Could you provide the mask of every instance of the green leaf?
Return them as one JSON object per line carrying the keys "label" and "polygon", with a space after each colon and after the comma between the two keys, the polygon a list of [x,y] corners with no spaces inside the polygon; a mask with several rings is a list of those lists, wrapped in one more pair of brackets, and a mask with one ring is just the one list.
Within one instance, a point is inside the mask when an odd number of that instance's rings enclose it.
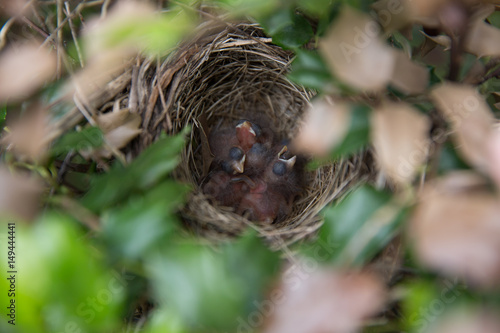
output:
{"label": "green leaf", "polygon": [[272,35],[276,34],[287,26],[293,24],[293,12],[292,8],[286,8],[272,13],[270,16],[260,20],[262,26],[268,35]]}
{"label": "green leaf", "polygon": [[5,105],[1,105],[0,108],[0,132],[4,130],[3,129],[7,113],[7,106]]}
{"label": "green leaf", "polygon": [[159,309],[154,309],[146,322],[146,327],[140,332],[147,333],[187,333],[189,332],[183,323],[182,318],[171,311],[167,308],[164,307]]}
{"label": "green leaf", "polygon": [[86,207],[95,212],[102,210],[119,202],[135,192],[145,191],[156,183],[165,178],[179,163],[179,155],[183,148],[186,141],[185,137],[189,129],[185,129],[179,135],[161,138],[150,146],[137,157],[131,164],[124,168],[116,164],[109,172],[103,175],[96,176],[93,180],[91,189],[81,201]]}
{"label": "green leaf", "polygon": [[310,14],[320,16],[325,15],[323,14],[328,13],[328,9],[330,8],[335,4],[339,2],[335,0],[298,0],[298,5]]}
{"label": "green leaf", "polygon": [[491,24],[497,28],[500,28],[500,12],[496,11],[492,13],[487,19]]}
{"label": "green leaf", "polygon": [[[96,255],[97,251],[88,245],[83,234],[77,230],[75,222],[63,216],[50,213],[36,223],[29,230],[18,223],[16,227],[16,265],[17,275],[15,296],[17,313],[16,324],[17,332],[65,332],[69,330],[87,332],[113,332],[119,330],[122,325],[122,314],[125,291],[125,283],[119,275],[108,270]],[[0,288],[6,292],[8,279],[2,278],[0,282]],[[7,300],[7,292],[0,294],[0,302],[3,306]],[[5,261],[1,259],[0,268],[6,273]],[[2,324],[6,322],[4,316],[0,328],[4,333],[12,330],[4,330]]]}
{"label": "green leaf", "polygon": [[117,19],[103,29],[88,35],[86,41],[89,44],[96,40],[100,43],[102,48],[111,48],[119,46],[124,46],[137,48],[152,55],[162,55],[173,48],[184,36],[196,26],[196,16],[192,15],[191,11],[179,7],[174,10],[158,15],[151,15],[146,18],[140,15],[135,19],[128,17]]}
{"label": "green leaf", "polygon": [[174,214],[175,210],[181,207],[190,188],[183,184],[168,180],[150,190],[143,195],[137,195],[130,198],[124,205],[105,212],[103,219],[103,237],[113,255],[118,258],[125,258],[130,260],[134,260],[145,256],[148,250],[158,245],[159,242],[164,242],[177,228],[178,222],[177,218]]}
{"label": "green leaf", "polygon": [[249,16],[259,20],[263,18],[267,17],[278,9],[280,5],[282,5],[280,0],[213,0],[212,2],[219,5],[229,12],[234,16],[238,17],[245,16]]}
{"label": "green leaf", "polygon": [[344,139],[334,150],[332,154],[332,158],[337,158],[358,152],[369,144],[370,138],[370,108],[362,105],[355,105],[352,111],[350,128],[348,133]]}
{"label": "green leaf", "polygon": [[97,127],[88,127],[78,132],[76,131],[70,132],[64,135],[55,143],[51,149],[52,155],[59,155],[66,154],[70,151],[81,151],[81,150],[99,147],[103,144],[103,134],[101,130]]}
{"label": "green leaf", "polygon": [[443,145],[441,152],[439,156],[438,173],[440,174],[444,174],[450,171],[455,170],[460,170],[471,169],[462,158],[458,155],[451,142],[448,142]]}
{"label": "green leaf", "polygon": [[321,91],[328,90],[327,87],[332,85],[333,79],[325,63],[318,52],[298,49],[296,52],[296,56],[292,62],[291,67],[291,71],[288,77],[296,83],[315,90]]}
{"label": "green leaf", "polygon": [[319,240],[305,249],[305,253],[309,256],[317,257],[314,253],[318,251],[318,246],[328,254],[321,259],[327,262],[334,262],[338,264],[353,264],[360,265],[370,260],[391,240],[404,217],[405,210],[391,202],[391,195],[386,192],[376,190],[368,186],[362,186],[351,193],[337,205],[326,208],[323,213],[325,221],[319,233]]}
{"label": "green leaf", "polygon": [[291,22],[286,25],[281,29],[273,34],[272,33],[273,43],[274,43],[285,48],[295,49],[303,45],[312,39],[314,35],[312,28],[309,22],[301,15],[297,14],[293,14]]}
{"label": "green leaf", "polygon": [[235,332],[239,326],[246,324],[248,314],[254,311],[261,311],[262,298],[271,278],[279,269],[279,256],[267,249],[253,233],[235,241],[223,244],[215,251],[209,247],[193,243],[171,244],[155,255],[149,257],[147,268],[152,277],[154,293],[162,306],[168,306],[169,310],[183,318],[183,322],[193,329],[190,331],[202,331],[213,332],[218,331]]}

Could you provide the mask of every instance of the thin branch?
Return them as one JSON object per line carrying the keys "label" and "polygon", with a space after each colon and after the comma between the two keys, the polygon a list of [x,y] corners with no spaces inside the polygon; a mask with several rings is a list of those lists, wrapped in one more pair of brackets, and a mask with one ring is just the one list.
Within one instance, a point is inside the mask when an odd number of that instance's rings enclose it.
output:
{"label": "thin branch", "polygon": [[[74,26],[73,21],[70,17],[69,19],[69,24],[72,36],[76,49],[80,64],[80,65],[83,69],[84,65],[84,62],[82,54],[80,48],[76,33],[76,30]],[[65,14],[68,18],[70,15],[70,11],[69,4],[66,0],[65,4],[65,8],[66,10]]]}
{"label": "thin branch", "polygon": [[41,35],[45,38],[49,37],[49,33],[44,30],[36,25],[35,23],[30,20],[25,16],[24,16],[20,19],[24,22],[31,28],[38,32]]}
{"label": "thin branch", "polygon": [[[57,68],[56,66],[57,79],[60,79],[62,72],[61,59],[62,61],[62,54],[61,49],[63,45],[63,41],[62,30],[61,28],[57,33],[57,46],[56,50],[57,56]],[[58,28],[60,24],[62,20],[63,12],[62,0],[57,0],[57,24]]]}

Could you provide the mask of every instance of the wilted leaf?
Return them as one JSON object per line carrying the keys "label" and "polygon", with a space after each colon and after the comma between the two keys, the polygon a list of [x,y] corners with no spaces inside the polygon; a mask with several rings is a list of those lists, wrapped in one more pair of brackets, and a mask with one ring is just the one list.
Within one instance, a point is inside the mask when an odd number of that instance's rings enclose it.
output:
{"label": "wilted leaf", "polygon": [[486,171],[488,167],[488,160],[487,143],[491,134],[494,121],[491,111],[481,95],[473,88],[469,86],[452,83],[445,83],[432,90],[430,96],[435,102],[438,108],[443,114],[446,120],[451,123],[454,132],[452,134],[458,150],[464,158],[482,171]]}
{"label": "wilted leaf", "polygon": [[413,215],[408,233],[408,237],[413,240],[417,256],[422,263],[436,270],[452,276],[463,276],[470,282],[484,286],[490,286],[498,283],[500,276],[500,199],[488,190],[481,178],[470,172],[456,172],[451,173],[435,182],[427,185],[421,195],[421,201]]}
{"label": "wilted leaf", "polygon": [[488,157],[488,170],[490,175],[496,183],[500,189],[500,130],[497,128],[493,133],[490,138],[487,145],[489,159]]}
{"label": "wilted leaf", "polygon": [[406,184],[412,181],[417,171],[418,167],[422,165],[426,158],[430,142],[429,137],[430,122],[428,118],[407,104],[399,103],[386,102],[372,113],[372,138],[378,164],[381,169],[394,181],[401,184]]}
{"label": "wilted leaf", "polygon": [[395,60],[393,72],[390,81],[391,85],[392,85],[399,90],[407,94],[416,94],[424,92],[429,82],[429,71],[425,66],[413,62],[403,51],[393,50]]}
{"label": "wilted leaf", "polygon": [[306,113],[304,121],[301,126],[298,134],[293,143],[297,150],[315,156],[324,156],[329,153],[332,148],[341,142],[348,130],[351,116],[350,107],[348,104],[341,102],[336,102],[329,98],[326,97],[313,101]]}
{"label": "wilted leaf", "polygon": [[277,289],[271,293],[280,296],[262,333],[289,333],[334,332],[339,333],[356,331],[361,325],[363,320],[382,310],[385,298],[383,285],[373,276],[368,274],[352,272],[341,272],[324,269],[319,269],[302,278],[285,275]]}
{"label": "wilted leaf", "polygon": [[42,183],[36,179],[30,178],[26,175],[17,174],[13,174],[1,165],[0,170],[0,215],[4,218],[21,218],[27,220],[32,220],[36,215],[39,210],[40,197],[43,191]]}
{"label": "wilted leaf", "polygon": [[0,141],[2,145],[6,146],[8,150],[13,150],[16,155],[21,159],[27,159],[31,161],[40,161],[45,155],[47,151],[49,143],[46,139],[51,130],[49,123],[49,117],[46,110],[36,103],[16,122],[10,126],[7,134]]}
{"label": "wilted leaf", "polygon": [[448,0],[415,0],[411,1],[409,0],[405,0],[406,3],[411,6],[412,14],[418,17],[421,16],[432,16],[436,14],[438,9],[444,4],[448,2]]}
{"label": "wilted leaf", "polygon": [[0,0],[0,9],[1,9],[0,13],[5,12],[8,16],[12,17],[16,16],[21,15],[30,7],[25,5],[29,4],[28,3],[28,0],[19,0],[15,1],[5,0]]}
{"label": "wilted leaf", "polygon": [[[135,113],[131,113],[128,109],[119,109],[121,110],[106,113],[98,116],[96,122],[103,132],[105,141],[111,148],[120,149],[124,147],[142,131],[140,127],[142,120],[141,116]],[[83,154],[85,156],[91,155],[108,158],[112,156],[112,151],[102,147],[101,149]]]}
{"label": "wilted leaf", "polygon": [[444,51],[446,51],[450,49],[451,45],[451,39],[449,36],[445,35],[443,35],[431,36],[422,31],[421,32],[424,36],[438,45],[440,45],[444,47]]}
{"label": "wilted leaf", "polygon": [[98,57],[93,58],[88,61],[83,69],[73,75],[72,76],[70,81],[68,81],[65,91],[68,96],[72,96],[76,94],[83,100],[91,100],[94,94],[102,92],[108,82],[112,81],[115,78],[131,65],[135,53],[127,50],[115,49],[108,50],[103,48]]}
{"label": "wilted leaf", "polygon": [[478,56],[478,57],[491,56],[500,56],[500,29],[488,24],[482,20],[476,20],[469,26],[467,34],[467,38],[464,44],[466,51]]}
{"label": "wilted leaf", "polygon": [[377,12],[378,20],[386,32],[392,32],[400,29],[406,26],[411,23],[412,16],[412,12],[408,1],[402,0],[393,1],[395,0],[380,0],[373,3],[372,8]]}
{"label": "wilted leaf", "polygon": [[379,90],[384,88],[389,82],[392,75],[395,59],[391,48],[384,43],[379,35],[379,28],[377,23],[371,19],[369,15],[357,12],[345,5],[338,18],[334,22],[329,32],[320,42],[319,48],[321,53],[336,76],[346,83],[360,90]]}
{"label": "wilted leaf", "polygon": [[425,333],[496,333],[500,332],[500,321],[496,310],[485,310],[464,308],[445,314],[442,319],[425,331]]}
{"label": "wilted leaf", "polygon": [[32,94],[55,75],[56,67],[56,58],[55,53],[45,48],[41,48],[39,43],[33,42],[26,42],[12,45],[0,55],[0,101],[4,101],[10,102],[22,100]]}

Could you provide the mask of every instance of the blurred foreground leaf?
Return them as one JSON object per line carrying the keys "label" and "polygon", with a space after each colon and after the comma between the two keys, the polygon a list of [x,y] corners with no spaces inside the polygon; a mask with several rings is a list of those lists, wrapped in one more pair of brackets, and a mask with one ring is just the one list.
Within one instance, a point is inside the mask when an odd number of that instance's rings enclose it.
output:
{"label": "blurred foreground leaf", "polygon": [[296,52],[296,56],[292,62],[292,69],[288,77],[293,81],[306,87],[320,91],[329,91],[328,87],[330,86],[333,79],[325,63],[318,52],[316,52],[298,49]]}
{"label": "blurred foreground leaf", "polygon": [[151,256],[147,268],[153,279],[153,285],[157,299],[162,306],[167,306],[172,312],[181,316],[185,322],[196,331],[235,331],[238,325],[246,320],[246,315],[258,309],[265,287],[269,285],[270,279],[279,268],[279,255],[268,250],[253,233],[238,240],[221,245],[217,252],[203,245],[190,243],[174,244],[164,247],[163,251]]}
{"label": "blurred foreground leaf", "polygon": [[173,232],[177,226],[177,218],[174,214],[174,211],[179,208],[184,201],[190,187],[170,180],[162,183],[144,194],[134,196],[130,198],[126,204],[118,208],[113,209],[107,212],[103,220],[103,235],[111,251],[120,258],[135,259],[144,254],[147,250],[156,245],[162,240],[166,242],[166,236]]}
{"label": "blurred foreground leaf", "polygon": [[369,107],[361,105],[357,105],[352,108],[351,123],[348,133],[344,139],[334,150],[332,156],[336,158],[358,152],[358,151],[367,146],[370,141],[370,111]]}
{"label": "blurred foreground leaf", "polygon": [[378,191],[368,186],[362,186],[350,194],[336,206],[329,207],[323,211],[325,222],[319,233],[319,240],[306,248],[306,255],[315,256],[318,244],[326,249],[328,254],[323,260],[335,262],[341,264],[352,264],[359,265],[367,262],[375,256],[392,238],[403,219],[405,210],[391,202],[391,195],[386,192]]}
{"label": "blurred foreground leaf", "polygon": [[271,21],[274,25],[269,33],[272,37],[274,43],[285,48],[295,49],[303,45],[313,38],[313,30],[307,19],[300,15],[292,12],[289,17],[281,15],[272,17],[278,22]]}
{"label": "blurred foreground leaf", "polygon": [[[25,229],[18,223],[16,230],[16,283],[15,299],[17,307],[16,326],[10,325],[4,319],[0,323],[0,332],[65,332],[69,330],[85,332],[107,332],[116,331],[122,324],[122,303],[124,299],[124,285],[119,276],[112,275],[95,256],[96,251],[82,240],[82,235],[74,227],[74,222],[62,216],[50,214],[40,221],[31,229]],[[4,291],[8,290],[8,279],[2,278],[0,282],[0,288]],[[2,292],[0,296],[2,307],[7,303],[7,292]],[[1,270],[7,272],[6,261],[1,260]]]}
{"label": "blurred foreground leaf", "polygon": [[7,107],[6,105],[2,105],[1,107],[0,105],[0,132],[4,130],[3,129],[7,113]]}
{"label": "blurred foreground leaf", "polygon": [[67,133],[60,138],[54,145],[51,150],[54,155],[58,155],[67,154],[70,150],[79,151],[85,149],[100,147],[103,143],[103,138],[102,131],[97,127],[89,127],[77,132],[75,131]]}
{"label": "blurred foreground leaf", "polygon": [[179,134],[175,136],[161,138],[150,146],[137,157],[131,164],[124,168],[116,166],[106,174],[97,176],[93,180],[92,188],[83,199],[83,204],[88,208],[95,212],[99,211],[119,202],[129,196],[135,191],[144,191],[162,179],[174,169],[179,162],[179,155],[185,144],[185,136],[189,129],[185,129]]}

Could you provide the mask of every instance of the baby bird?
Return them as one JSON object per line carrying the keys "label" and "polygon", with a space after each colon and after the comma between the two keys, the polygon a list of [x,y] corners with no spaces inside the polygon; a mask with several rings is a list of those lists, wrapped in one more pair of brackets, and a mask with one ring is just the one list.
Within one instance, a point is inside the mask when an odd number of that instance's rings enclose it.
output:
{"label": "baby bird", "polygon": [[217,171],[208,177],[210,177],[203,187],[203,192],[213,197],[219,205],[229,207],[237,207],[245,194],[249,192],[250,186],[255,186],[254,182],[245,176],[232,176],[224,171]]}
{"label": "baby bird", "polygon": [[[255,186],[250,188],[248,193],[244,194],[239,205],[237,212],[241,214],[247,213],[250,219],[270,223],[277,219],[281,219],[290,213],[293,202],[300,189],[301,184],[298,170],[294,168],[297,158],[296,156],[287,158],[286,154],[288,150],[287,146],[283,146],[281,150],[270,159],[266,164],[262,174],[254,178]],[[274,153],[278,150],[274,148]]]}
{"label": "baby bird", "polygon": [[211,151],[214,156],[211,169],[214,170],[221,169],[230,174],[238,174],[244,172],[244,165],[246,157],[238,139],[235,128],[233,126],[225,128],[217,128],[211,131],[208,139]]}

